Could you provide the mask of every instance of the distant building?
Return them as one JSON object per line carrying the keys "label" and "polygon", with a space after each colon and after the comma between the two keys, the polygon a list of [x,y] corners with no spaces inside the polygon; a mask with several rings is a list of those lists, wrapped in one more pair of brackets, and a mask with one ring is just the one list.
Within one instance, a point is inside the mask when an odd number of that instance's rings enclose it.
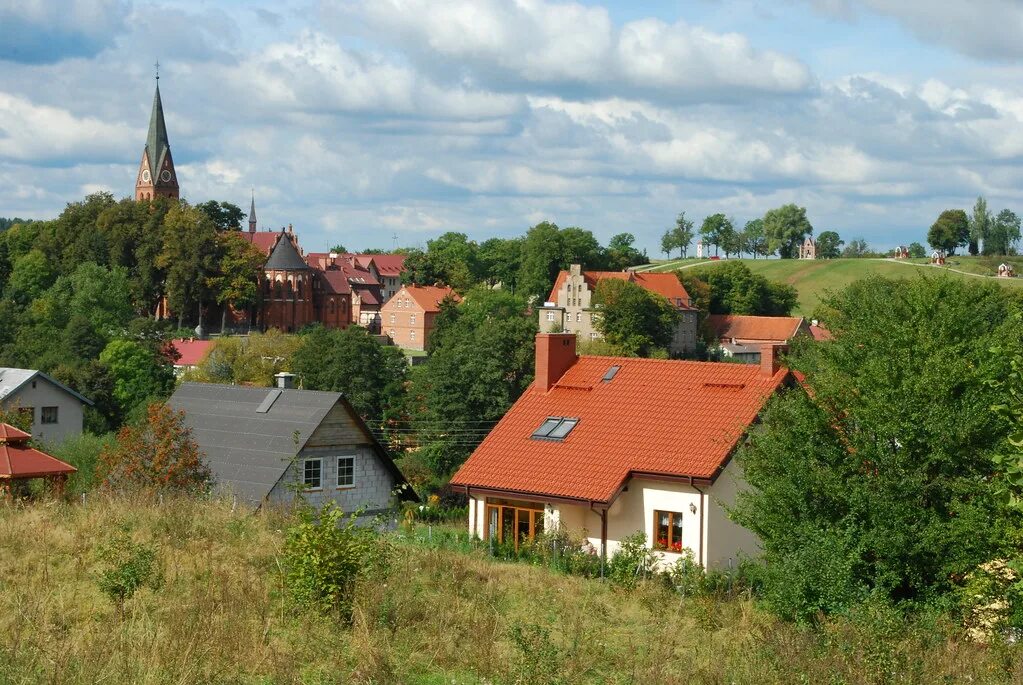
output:
{"label": "distant building", "polygon": [[147,137],[137,175],[134,197],[136,201],[147,201],[158,197],[179,198],[179,187],[169,144],[157,75],[157,80]]}
{"label": "distant building", "polygon": [[730,357],[745,363],[755,364],[761,362],[761,350],[764,345],[785,345],[794,337],[801,334],[812,335],[810,327],[803,317],[787,317],[728,315],[712,315],[707,316],[707,324],[723,356]]}
{"label": "distant building", "polygon": [[945,257],[943,253],[937,250],[932,252],[931,259],[931,264],[941,266],[945,265]]}
{"label": "distant building", "polygon": [[179,376],[190,370],[194,370],[206,356],[214,344],[212,340],[190,338],[188,339],[175,339],[171,341],[171,347],[178,357],[173,363],[175,375]]}
{"label": "distant building", "polygon": [[1012,265],[1005,263],[1001,263],[997,270],[997,276],[1001,278],[1015,278],[1016,274]]}
{"label": "distant building", "polygon": [[394,344],[406,349],[424,350],[435,325],[435,317],[440,311],[440,304],[449,297],[457,301],[461,299],[450,287],[406,285],[399,290],[381,308],[382,329]]}
{"label": "distant building", "polygon": [[8,410],[16,410],[32,416],[31,434],[37,439],[55,445],[82,433],[84,408],[93,405],[92,401],[46,374],[36,370],[0,367],[0,406]]}
{"label": "distant building", "polygon": [[817,246],[815,241],[811,236],[807,236],[799,247],[799,259],[817,259]]}
{"label": "distant building", "polygon": [[594,340],[602,337],[594,325],[593,318],[597,311],[592,305],[593,292],[600,281],[608,279],[627,280],[663,297],[681,314],[669,348],[670,353],[679,354],[694,351],[697,339],[697,310],[692,304],[691,298],[675,274],[667,273],[583,271],[580,265],[572,264],[570,269],[559,273],[547,301],[539,309],[539,328],[541,332],[572,332],[584,340]]}
{"label": "distant building", "polygon": [[168,401],[171,408],[185,413],[185,422],[213,473],[218,489],[254,506],[292,504],[299,495],[315,507],[333,501],[346,512],[362,511],[367,517],[391,510],[400,499],[415,499],[416,495],[381,443],[340,393],[293,389],[290,374],[278,374],[279,388],[263,388],[184,382]]}
{"label": "distant building", "polygon": [[910,255],[908,247],[900,245],[893,250],[893,258],[898,259],[908,259]]}

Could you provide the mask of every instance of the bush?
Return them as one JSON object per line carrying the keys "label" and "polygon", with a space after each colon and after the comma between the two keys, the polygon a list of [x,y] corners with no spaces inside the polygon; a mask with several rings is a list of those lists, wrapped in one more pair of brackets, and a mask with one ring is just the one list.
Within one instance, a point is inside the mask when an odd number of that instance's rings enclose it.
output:
{"label": "bush", "polygon": [[659,561],[659,556],[647,546],[645,533],[638,532],[622,539],[620,546],[608,562],[607,577],[613,583],[624,587],[633,588],[639,580],[652,577]]}
{"label": "bush", "polygon": [[118,613],[123,617],[125,602],[143,587],[158,589],[162,584],[162,573],[158,562],[156,549],[152,546],[134,541],[128,532],[122,530],[100,549],[98,555],[105,568],[98,573],[97,583],[102,592],[114,602],[118,609]]}
{"label": "bush", "polygon": [[96,466],[100,454],[105,450],[111,449],[114,442],[114,434],[98,435],[84,433],[67,439],[50,453],[78,469],[69,479],[66,492],[77,494],[91,490],[93,486]]}
{"label": "bush", "polygon": [[298,512],[298,522],[287,530],[283,562],[287,589],[293,601],[299,606],[315,608],[325,613],[333,613],[345,620],[350,620],[352,592],[357,580],[387,559],[387,550],[372,530],[357,526],[356,515],[347,516],[331,502],[319,510],[304,508]]}

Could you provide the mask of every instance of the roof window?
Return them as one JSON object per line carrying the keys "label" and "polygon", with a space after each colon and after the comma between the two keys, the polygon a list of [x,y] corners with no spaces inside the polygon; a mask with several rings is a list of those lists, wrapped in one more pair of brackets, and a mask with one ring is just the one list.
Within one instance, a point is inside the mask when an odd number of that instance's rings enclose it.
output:
{"label": "roof window", "polygon": [[547,417],[543,422],[531,436],[532,439],[555,441],[563,441],[579,422],[579,418],[569,417]]}
{"label": "roof window", "polygon": [[602,382],[610,382],[615,376],[621,367],[618,365],[612,365],[607,371],[602,378]]}

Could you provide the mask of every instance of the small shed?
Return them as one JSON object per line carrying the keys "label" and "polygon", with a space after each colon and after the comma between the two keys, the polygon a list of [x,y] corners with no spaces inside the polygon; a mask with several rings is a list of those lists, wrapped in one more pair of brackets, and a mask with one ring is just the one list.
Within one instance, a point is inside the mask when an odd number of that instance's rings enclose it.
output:
{"label": "small shed", "polygon": [[909,250],[906,246],[900,245],[893,250],[893,258],[898,259],[908,259],[910,256]]}
{"label": "small shed", "polygon": [[938,251],[933,251],[931,257],[931,264],[941,266],[945,265],[945,258],[943,254]]}
{"label": "small shed", "polygon": [[76,472],[76,468],[50,455],[35,449],[28,445],[31,435],[5,423],[0,423],[0,499],[9,500],[15,487],[30,480],[40,478],[45,479],[56,494],[62,493],[68,477],[72,473]]}
{"label": "small shed", "polygon": [[997,276],[1001,278],[1014,278],[1016,275],[1013,266],[1009,264],[1005,263],[1001,263],[998,268],[997,272]]}

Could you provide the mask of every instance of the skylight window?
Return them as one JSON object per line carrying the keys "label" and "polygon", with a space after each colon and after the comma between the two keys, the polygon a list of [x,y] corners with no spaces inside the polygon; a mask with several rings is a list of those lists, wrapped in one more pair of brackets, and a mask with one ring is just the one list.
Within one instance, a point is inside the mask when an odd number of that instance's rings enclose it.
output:
{"label": "skylight window", "polygon": [[602,382],[610,382],[615,376],[621,367],[617,365],[612,365],[607,371],[602,378]]}
{"label": "skylight window", "polygon": [[579,418],[567,417],[548,417],[532,435],[532,439],[555,441],[563,441],[579,422]]}

